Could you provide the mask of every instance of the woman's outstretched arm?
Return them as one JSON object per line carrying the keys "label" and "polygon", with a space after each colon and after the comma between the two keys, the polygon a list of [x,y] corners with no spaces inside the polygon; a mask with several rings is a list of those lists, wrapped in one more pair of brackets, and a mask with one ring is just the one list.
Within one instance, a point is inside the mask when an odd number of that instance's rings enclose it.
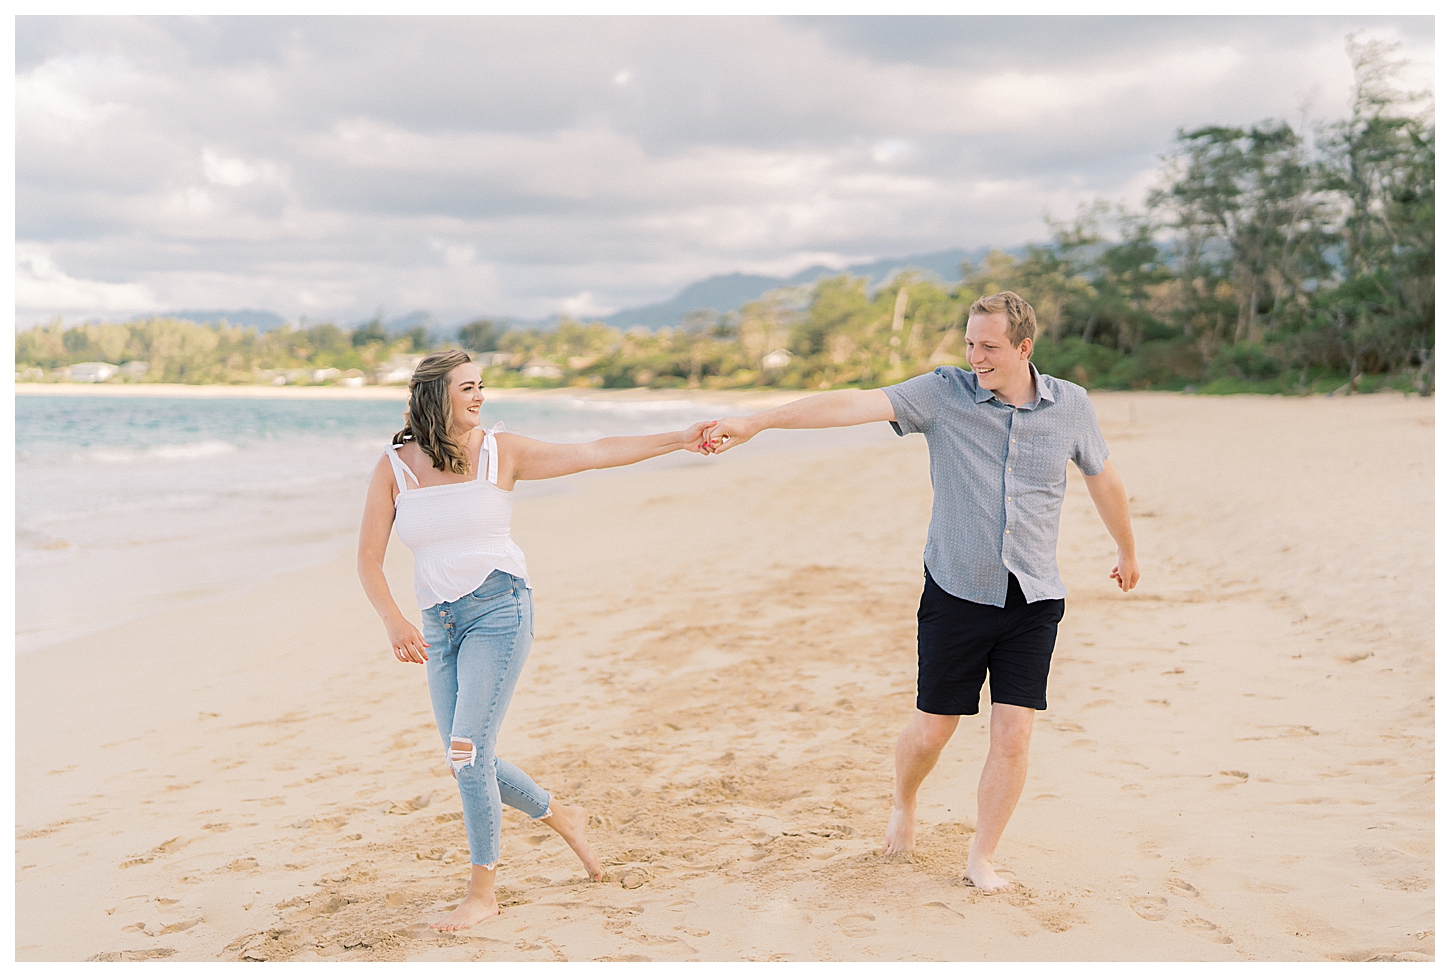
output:
{"label": "woman's outstretched arm", "polygon": [[539,441],[508,433],[501,433],[497,436],[500,452],[500,488],[509,488],[514,480],[535,480],[551,478],[587,470],[624,466],[682,449],[702,452],[703,431],[716,422],[704,420],[683,431],[653,435],[610,437],[579,444],[561,444]]}
{"label": "woman's outstretched arm", "polygon": [[744,443],[763,430],[772,428],[795,429],[813,429],[851,426],[870,422],[895,420],[895,409],[887,394],[881,389],[865,390],[840,390],[808,396],[771,409],[747,416],[721,420],[707,434],[706,451],[717,454]]}
{"label": "woman's outstretched arm", "polygon": [[383,562],[394,520],[394,497],[396,486],[389,461],[385,456],[374,469],[369,483],[359,535],[358,556],[358,573],[366,595],[384,623],[394,654],[400,661],[422,663],[428,660],[426,650],[429,646],[418,629],[403,614],[392,596],[383,569]]}

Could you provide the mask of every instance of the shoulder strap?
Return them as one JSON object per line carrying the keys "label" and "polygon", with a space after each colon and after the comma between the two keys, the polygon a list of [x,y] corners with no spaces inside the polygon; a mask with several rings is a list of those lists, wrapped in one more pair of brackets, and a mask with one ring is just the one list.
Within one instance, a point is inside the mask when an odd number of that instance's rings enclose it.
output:
{"label": "shoulder strap", "polygon": [[407,490],[404,474],[412,478],[415,485],[420,484],[416,476],[406,464],[402,461],[397,452],[398,445],[390,445],[386,452],[389,458],[397,483],[399,494]]}
{"label": "shoulder strap", "polygon": [[498,477],[498,448],[495,434],[505,429],[504,423],[500,421],[491,429],[485,432],[483,448],[488,454],[486,476],[487,482],[497,485]]}

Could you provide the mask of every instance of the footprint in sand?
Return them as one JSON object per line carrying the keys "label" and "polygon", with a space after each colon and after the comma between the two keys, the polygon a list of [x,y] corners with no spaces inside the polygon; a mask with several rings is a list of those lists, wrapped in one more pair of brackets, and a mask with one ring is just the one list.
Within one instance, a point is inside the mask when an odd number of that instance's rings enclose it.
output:
{"label": "footprint in sand", "polygon": [[1131,909],[1142,918],[1149,921],[1161,921],[1166,915],[1167,900],[1162,897],[1148,896],[1132,899],[1129,904]]}
{"label": "footprint in sand", "polygon": [[202,918],[199,916],[163,926],[156,935],[168,935],[187,930],[202,922]]}
{"label": "footprint in sand", "polygon": [[1185,928],[1199,936],[1216,943],[1223,944],[1230,944],[1234,942],[1232,938],[1227,935],[1216,925],[1200,917],[1194,917],[1182,923]]}
{"label": "footprint in sand", "polygon": [[108,962],[133,961],[145,961],[165,958],[177,954],[177,949],[164,947],[146,950],[130,950],[101,952],[91,957],[89,961]]}
{"label": "footprint in sand", "polygon": [[147,853],[124,861],[117,867],[124,869],[151,862],[159,855],[172,853],[186,846],[190,841],[183,841],[179,835],[162,843]]}
{"label": "footprint in sand", "polygon": [[1175,877],[1171,877],[1167,880],[1166,884],[1173,894],[1188,898],[1198,898],[1200,895],[1199,891],[1191,884],[1184,880]]}
{"label": "footprint in sand", "polygon": [[873,924],[876,920],[875,916],[871,914],[851,914],[840,918],[836,921],[843,934],[850,937],[862,937],[872,935],[877,931]]}

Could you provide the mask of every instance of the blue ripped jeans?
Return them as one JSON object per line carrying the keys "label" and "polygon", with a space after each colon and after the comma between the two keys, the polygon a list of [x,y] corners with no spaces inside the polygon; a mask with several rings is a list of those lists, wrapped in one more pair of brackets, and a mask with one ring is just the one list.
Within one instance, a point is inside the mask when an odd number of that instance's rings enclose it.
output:
{"label": "blue ripped jeans", "polygon": [[426,669],[435,718],[459,787],[472,864],[490,868],[498,864],[503,803],[537,819],[550,815],[550,796],[520,769],[494,755],[497,736],[532,643],[533,618],[532,592],[523,580],[496,569],[473,594],[423,610],[424,635],[429,645]]}

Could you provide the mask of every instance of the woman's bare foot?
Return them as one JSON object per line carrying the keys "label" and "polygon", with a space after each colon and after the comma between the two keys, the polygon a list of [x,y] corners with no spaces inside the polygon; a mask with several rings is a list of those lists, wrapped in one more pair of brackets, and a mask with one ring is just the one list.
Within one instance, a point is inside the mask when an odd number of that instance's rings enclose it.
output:
{"label": "woman's bare foot", "polygon": [[969,858],[967,869],[963,875],[963,879],[984,893],[989,894],[1000,892],[1012,887],[1016,884],[997,875],[989,861],[979,858],[975,859]]}
{"label": "woman's bare foot", "polygon": [[430,925],[433,930],[447,932],[465,929],[483,920],[499,914],[500,910],[496,899],[488,899],[469,893],[462,901],[459,906],[442,919]]}
{"label": "woman's bare foot", "polygon": [[893,805],[893,809],[889,819],[882,854],[887,855],[903,854],[914,850],[914,810]]}
{"label": "woman's bare foot", "polygon": [[603,881],[603,869],[587,840],[586,835],[588,815],[586,809],[581,806],[553,805],[551,815],[541,820],[559,834],[582,861],[588,875],[592,881]]}

